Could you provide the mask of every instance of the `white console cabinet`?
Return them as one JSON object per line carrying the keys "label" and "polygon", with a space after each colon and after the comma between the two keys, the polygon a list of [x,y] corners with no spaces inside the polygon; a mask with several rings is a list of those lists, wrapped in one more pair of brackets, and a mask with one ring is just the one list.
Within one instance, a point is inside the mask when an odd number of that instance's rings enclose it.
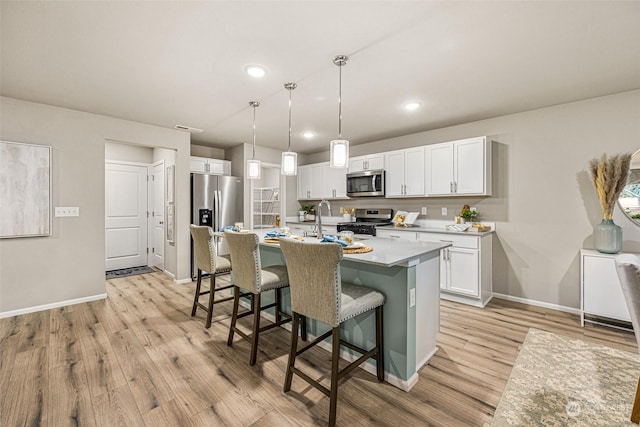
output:
{"label": "white console cabinet", "polygon": [[584,327],[584,321],[601,323],[586,316],[594,316],[621,321],[630,322],[630,316],[618,277],[615,265],[615,254],[604,254],[595,250],[581,249],[581,323]]}

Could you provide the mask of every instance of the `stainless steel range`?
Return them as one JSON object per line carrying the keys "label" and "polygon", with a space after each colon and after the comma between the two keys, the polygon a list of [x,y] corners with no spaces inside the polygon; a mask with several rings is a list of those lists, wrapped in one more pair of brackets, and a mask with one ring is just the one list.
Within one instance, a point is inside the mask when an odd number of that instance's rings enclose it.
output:
{"label": "stainless steel range", "polygon": [[362,234],[376,236],[376,228],[379,227],[388,226],[392,225],[393,211],[392,209],[355,209],[355,221],[353,222],[337,223],[337,231],[351,231],[357,234]]}

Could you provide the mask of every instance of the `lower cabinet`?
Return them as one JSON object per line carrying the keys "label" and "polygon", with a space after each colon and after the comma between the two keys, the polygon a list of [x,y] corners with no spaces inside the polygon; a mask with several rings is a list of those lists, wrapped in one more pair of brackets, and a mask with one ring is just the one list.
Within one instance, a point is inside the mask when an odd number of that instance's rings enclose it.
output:
{"label": "lower cabinet", "polygon": [[377,236],[406,240],[451,243],[450,247],[440,250],[440,280],[441,298],[480,307],[484,307],[490,300],[492,296],[492,234],[474,235],[464,234],[405,231],[405,229],[379,229],[377,231]]}
{"label": "lower cabinet", "polygon": [[[581,249],[581,323],[584,327],[584,322],[607,323],[602,321],[609,319],[627,322],[631,321],[630,316],[616,270],[615,263],[616,254],[604,254],[594,250]],[[591,316],[605,319],[597,319],[585,318]]]}

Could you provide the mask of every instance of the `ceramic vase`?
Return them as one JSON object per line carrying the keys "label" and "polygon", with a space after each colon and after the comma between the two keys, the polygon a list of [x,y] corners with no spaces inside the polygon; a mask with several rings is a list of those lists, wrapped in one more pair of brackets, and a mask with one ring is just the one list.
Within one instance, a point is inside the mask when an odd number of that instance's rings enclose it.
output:
{"label": "ceramic vase", "polygon": [[602,222],[594,226],[593,239],[594,248],[601,253],[614,254],[620,252],[622,248],[622,231],[621,227],[615,224],[612,219],[603,219]]}

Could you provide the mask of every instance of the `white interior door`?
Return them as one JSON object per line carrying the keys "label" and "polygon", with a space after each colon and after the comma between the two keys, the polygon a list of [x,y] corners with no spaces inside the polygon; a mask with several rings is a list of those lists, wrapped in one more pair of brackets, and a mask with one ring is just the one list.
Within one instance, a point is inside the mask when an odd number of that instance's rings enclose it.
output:
{"label": "white interior door", "polygon": [[106,254],[105,267],[107,271],[117,269],[148,265],[147,246],[147,166],[106,162],[105,171],[105,202],[106,246],[105,250]]}
{"label": "white interior door", "polygon": [[151,253],[150,254],[150,265],[164,270],[164,226],[165,222],[164,215],[164,207],[165,203],[164,196],[165,183],[164,162],[153,165],[152,176],[153,178],[150,182],[151,189],[153,196],[151,218],[150,225],[151,229],[150,242]]}

